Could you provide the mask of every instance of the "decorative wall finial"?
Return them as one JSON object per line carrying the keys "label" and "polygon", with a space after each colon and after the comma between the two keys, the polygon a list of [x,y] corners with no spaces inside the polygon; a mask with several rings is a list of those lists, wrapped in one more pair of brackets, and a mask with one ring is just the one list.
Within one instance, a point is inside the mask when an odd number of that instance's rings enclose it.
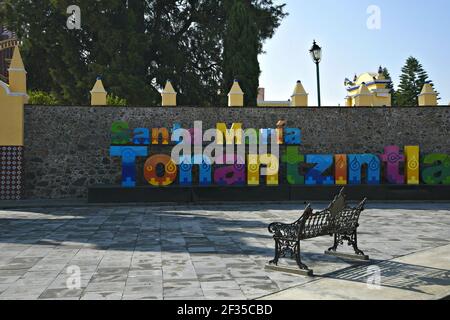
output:
{"label": "decorative wall finial", "polygon": [[161,94],[162,100],[162,106],[165,107],[172,107],[177,106],[177,93],[174,88],[171,82],[171,80],[167,80],[166,83],[165,87]]}

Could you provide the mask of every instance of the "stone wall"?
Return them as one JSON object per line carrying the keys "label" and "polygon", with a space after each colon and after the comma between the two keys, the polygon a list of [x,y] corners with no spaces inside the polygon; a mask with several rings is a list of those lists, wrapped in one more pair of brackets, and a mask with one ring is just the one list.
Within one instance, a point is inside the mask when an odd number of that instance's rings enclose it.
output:
{"label": "stone wall", "polygon": [[[110,130],[112,122],[120,120],[128,121],[131,127],[171,127],[174,122],[179,122],[186,128],[191,128],[195,120],[203,120],[205,129],[214,128],[217,122],[239,122],[244,124],[244,128],[265,128],[274,127],[279,119],[287,119],[289,127],[300,127],[303,133],[303,144],[299,149],[305,153],[335,154],[340,153],[382,153],[385,146],[395,144],[401,147],[408,145],[420,145],[422,153],[450,153],[450,108],[443,107],[431,108],[294,108],[204,108],[186,107],[168,108],[102,107],[97,108],[68,106],[63,107],[25,106],[25,197],[29,199],[46,198],[86,198],[88,186],[99,184],[119,184],[121,172],[120,160],[109,158]],[[170,154],[170,148],[152,147],[151,154],[161,152]]]}

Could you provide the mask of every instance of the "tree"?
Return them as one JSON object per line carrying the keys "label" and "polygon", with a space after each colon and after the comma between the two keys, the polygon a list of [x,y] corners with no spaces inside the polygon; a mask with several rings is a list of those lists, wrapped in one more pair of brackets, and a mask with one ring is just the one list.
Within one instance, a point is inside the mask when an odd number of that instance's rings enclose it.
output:
{"label": "tree", "polygon": [[[44,73],[43,70],[48,70],[50,66],[50,59],[46,53],[47,44],[50,44],[51,32],[48,16],[45,12],[49,9],[50,5],[49,1],[45,0],[39,3],[31,1],[20,1],[12,3],[12,1],[3,1],[0,6],[0,20],[2,24],[6,24],[10,30],[16,31],[18,36],[22,41],[21,53],[26,63],[28,86],[29,91],[40,90],[50,92],[52,87],[52,79],[49,73]],[[31,50],[31,44],[27,37],[22,37],[25,31],[30,38],[40,39]]]}
{"label": "tree", "polygon": [[58,105],[58,101],[57,100],[53,95],[46,92],[38,91],[28,91],[28,93],[29,99],[28,104],[33,105],[44,105],[49,106],[54,105]]}
{"label": "tree", "polygon": [[[66,23],[68,16],[66,9],[73,2],[68,0],[4,0],[4,5],[0,10],[0,17],[11,30],[16,31],[23,43],[22,52],[28,72],[30,89],[51,92],[64,104],[87,104],[89,100],[89,91],[98,75],[102,76],[108,92],[126,99],[129,105],[155,105],[161,103],[159,91],[169,78],[178,92],[179,104],[214,106],[221,100],[217,93],[224,89],[224,43],[228,14],[227,9],[231,0],[214,1],[200,0],[78,0],[77,4],[81,9],[81,30],[68,30]],[[246,5],[256,28],[258,53],[262,52],[262,45],[265,40],[272,37],[284,16],[284,5],[275,5],[270,0],[242,0]]]}
{"label": "tree", "polygon": [[418,106],[418,97],[421,92],[423,87],[425,83],[430,82],[433,87],[433,83],[429,80],[427,72],[423,68],[423,67],[417,59],[413,57],[409,57],[407,60],[405,65],[402,69],[402,74],[400,78],[400,84],[397,93],[397,102],[399,106],[403,106],[407,107]]}
{"label": "tree", "polygon": [[258,61],[258,56],[259,46],[256,22],[251,17],[252,14],[249,9],[249,5],[242,0],[234,0],[227,16],[227,25],[224,46],[224,90],[231,88],[232,84],[235,79],[239,80],[241,87],[245,94],[245,105],[256,106],[257,91],[259,84],[260,69]]}
{"label": "tree", "polygon": [[386,89],[388,89],[390,90],[392,106],[397,106],[397,95],[392,78],[390,74],[390,73],[386,67],[384,67],[382,73],[383,75],[386,79],[390,79],[391,81],[388,85],[387,83]]}

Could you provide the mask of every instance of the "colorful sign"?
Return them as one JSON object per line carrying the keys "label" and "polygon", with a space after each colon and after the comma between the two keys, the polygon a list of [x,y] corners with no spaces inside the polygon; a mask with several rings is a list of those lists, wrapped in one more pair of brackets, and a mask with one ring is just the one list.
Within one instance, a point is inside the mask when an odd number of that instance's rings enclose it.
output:
{"label": "colorful sign", "polygon": [[[131,129],[126,121],[113,122],[111,129],[111,139],[110,156],[122,158],[122,187],[127,188],[137,187],[137,158],[144,158],[143,176],[149,185],[156,187],[163,187],[172,185],[191,186],[195,184],[202,186],[220,185],[225,186],[257,186],[261,184],[276,186],[280,184],[299,185],[357,185],[362,184],[377,185],[383,183],[417,185],[421,182],[432,185],[450,185],[450,156],[445,154],[436,154],[424,155],[421,162],[419,146],[405,146],[403,154],[399,146],[386,146],[383,154],[333,154],[301,154],[299,147],[302,143],[302,132],[299,128],[255,129],[243,129],[240,123],[233,124],[228,128],[226,124],[220,122],[215,128],[203,132],[202,122],[195,122],[193,129],[183,129],[180,124],[174,124],[171,129],[163,128],[141,128]],[[153,146],[172,146],[171,154],[151,154]],[[281,153],[279,146],[286,146]],[[280,168],[286,171],[282,176]]]}

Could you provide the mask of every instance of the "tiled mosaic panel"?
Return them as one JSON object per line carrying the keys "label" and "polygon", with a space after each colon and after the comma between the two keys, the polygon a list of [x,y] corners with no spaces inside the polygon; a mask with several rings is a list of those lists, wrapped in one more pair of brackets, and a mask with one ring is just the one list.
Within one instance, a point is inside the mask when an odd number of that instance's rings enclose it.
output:
{"label": "tiled mosaic panel", "polygon": [[0,146],[0,200],[20,200],[22,196],[23,182],[22,176],[23,174],[23,147],[9,146]]}

